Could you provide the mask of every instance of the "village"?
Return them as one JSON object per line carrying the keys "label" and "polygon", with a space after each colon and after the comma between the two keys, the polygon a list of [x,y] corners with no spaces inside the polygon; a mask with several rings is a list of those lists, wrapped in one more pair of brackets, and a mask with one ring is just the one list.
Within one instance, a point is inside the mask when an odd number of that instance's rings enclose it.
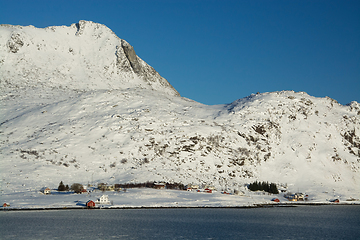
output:
{"label": "village", "polygon": [[[109,196],[104,193],[107,192],[125,192],[129,189],[138,188],[150,188],[159,190],[163,189],[174,190],[181,190],[198,192],[211,193],[216,190],[215,187],[206,185],[204,188],[199,187],[199,185],[191,184],[186,185],[175,183],[155,182],[137,183],[115,184],[99,183],[96,187],[90,184],[84,185],[77,183],[72,184],[70,188],[68,185],[65,186],[62,181],[61,181],[57,189],[51,189],[48,187],[44,187],[40,189],[40,193],[44,195],[49,195],[54,194],[60,192],[66,192],[70,194],[84,194],[89,195],[92,193],[101,193],[102,195],[95,200],[90,199],[84,203],[79,203],[76,205],[82,205],[87,208],[104,207],[113,205],[113,201],[109,201]],[[232,194],[223,190],[222,194]],[[3,206],[4,207],[10,206],[10,204],[4,203]]]}
{"label": "village", "polygon": [[[155,182],[135,183],[113,184],[104,183],[92,184],[86,184],[74,183],[70,186],[66,185],[61,181],[57,188],[44,187],[29,193],[24,193],[24,197],[19,194],[18,198],[13,194],[5,198],[1,209],[33,209],[42,206],[47,209],[74,208],[106,208],[171,207],[227,207],[277,205],[322,204],[340,204],[339,198],[329,198],[329,193],[324,193],[322,199],[317,199],[301,192],[291,193],[288,189],[286,184],[280,184],[275,187],[273,183],[263,182],[256,182],[244,185],[240,190],[223,190],[219,191],[213,186],[209,185],[169,183],[165,182]],[[349,204],[357,203],[358,199],[345,199],[340,203]],[[21,199],[21,204],[17,201]]]}

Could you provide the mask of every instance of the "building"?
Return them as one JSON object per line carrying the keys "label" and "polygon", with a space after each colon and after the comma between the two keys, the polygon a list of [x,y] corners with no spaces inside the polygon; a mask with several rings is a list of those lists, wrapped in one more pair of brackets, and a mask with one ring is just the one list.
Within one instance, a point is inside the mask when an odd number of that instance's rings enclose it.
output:
{"label": "building", "polygon": [[206,190],[206,188],[211,190],[214,191],[217,189],[215,187],[210,185],[206,185],[205,188]]}
{"label": "building", "polygon": [[304,194],[302,193],[295,193],[295,197],[297,200],[298,201],[304,201]]}
{"label": "building", "polygon": [[155,190],[156,189],[165,189],[166,184],[164,183],[154,183]]}
{"label": "building", "polygon": [[115,189],[113,185],[107,185],[106,187],[106,191],[115,191]]}
{"label": "building", "polygon": [[91,200],[88,200],[86,203],[86,207],[89,208],[94,208],[95,206],[95,202]]}
{"label": "building", "polygon": [[95,201],[96,204],[105,205],[111,204],[109,200],[108,195],[103,195]]}
{"label": "building", "polygon": [[293,194],[289,193],[287,193],[283,196],[286,198],[290,201],[305,201],[303,200],[307,199],[307,197],[305,198],[304,194],[302,193],[297,193]]}
{"label": "building", "polygon": [[43,187],[41,190],[42,193],[46,195],[49,194],[51,194],[51,189],[47,187]]}
{"label": "building", "polygon": [[115,189],[114,185],[109,185],[106,183],[99,183],[98,185],[98,189],[102,191],[115,191]]}
{"label": "building", "polygon": [[192,184],[188,184],[186,189],[188,190],[186,191],[198,190],[199,188],[199,186],[197,185]]}
{"label": "building", "polygon": [[212,189],[206,188],[204,191],[207,193],[212,193]]}

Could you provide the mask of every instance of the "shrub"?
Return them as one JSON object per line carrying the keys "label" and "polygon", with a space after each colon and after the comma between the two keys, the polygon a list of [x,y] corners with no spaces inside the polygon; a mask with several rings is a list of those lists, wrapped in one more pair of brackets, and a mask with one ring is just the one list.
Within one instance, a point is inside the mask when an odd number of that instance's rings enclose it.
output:
{"label": "shrub", "polygon": [[71,185],[71,190],[72,190],[76,193],[81,193],[82,189],[83,189],[83,185],[79,183],[75,183]]}

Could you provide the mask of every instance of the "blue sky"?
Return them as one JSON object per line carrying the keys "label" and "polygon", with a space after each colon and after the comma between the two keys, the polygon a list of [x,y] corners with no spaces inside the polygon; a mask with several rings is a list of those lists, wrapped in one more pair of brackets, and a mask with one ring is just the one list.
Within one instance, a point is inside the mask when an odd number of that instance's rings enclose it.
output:
{"label": "blue sky", "polygon": [[70,25],[81,20],[89,20],[104,24],[114,31],[119,37],[128,41],[142,59],[152,66],[176,88],[183,96],[205,104],[225,104],[257,92],[268,92],[286,90],[303,91],[313,96],[320,97],[329,96],[344,105],[352,101],[360,101],[360,1],[302,0],[275,1],[269,0],[234,1],[228,0],[215,1],[209,0],[135,0],[129,1],[115,0],[87,1],[20,0],[16,1],[0,0],[0,23],[19,25],[32,25],[39,27],[58,25]]}

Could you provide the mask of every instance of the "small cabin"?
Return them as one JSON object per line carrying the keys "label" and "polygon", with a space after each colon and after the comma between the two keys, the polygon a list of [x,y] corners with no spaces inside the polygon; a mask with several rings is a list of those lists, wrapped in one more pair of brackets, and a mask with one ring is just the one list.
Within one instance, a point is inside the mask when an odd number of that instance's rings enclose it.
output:
{"label": "small cabin", "polygon": [[274,198],[270,201],[279,202],[281,201],[277,198]]}
{"label": "small cabin", "polygon": [[6,207],[10,207],[10,204],[8,203],[3,203],[3,205],[1,206]]}
{"label": "small cabin", "polygon": [[47,187],[43,187],[41,190],[42,193],[46,195],[51,194],[51,189]]}
{"label": "small cabin", "polygon": [[95,202],[91,200],[90,200],[86,202],[86,207],[89,208],[94,208],[95,206]]}
{"label": "small cabin", "polygon": [[212,189],[206,188],[204,191],[207,193],[212,193]]}

